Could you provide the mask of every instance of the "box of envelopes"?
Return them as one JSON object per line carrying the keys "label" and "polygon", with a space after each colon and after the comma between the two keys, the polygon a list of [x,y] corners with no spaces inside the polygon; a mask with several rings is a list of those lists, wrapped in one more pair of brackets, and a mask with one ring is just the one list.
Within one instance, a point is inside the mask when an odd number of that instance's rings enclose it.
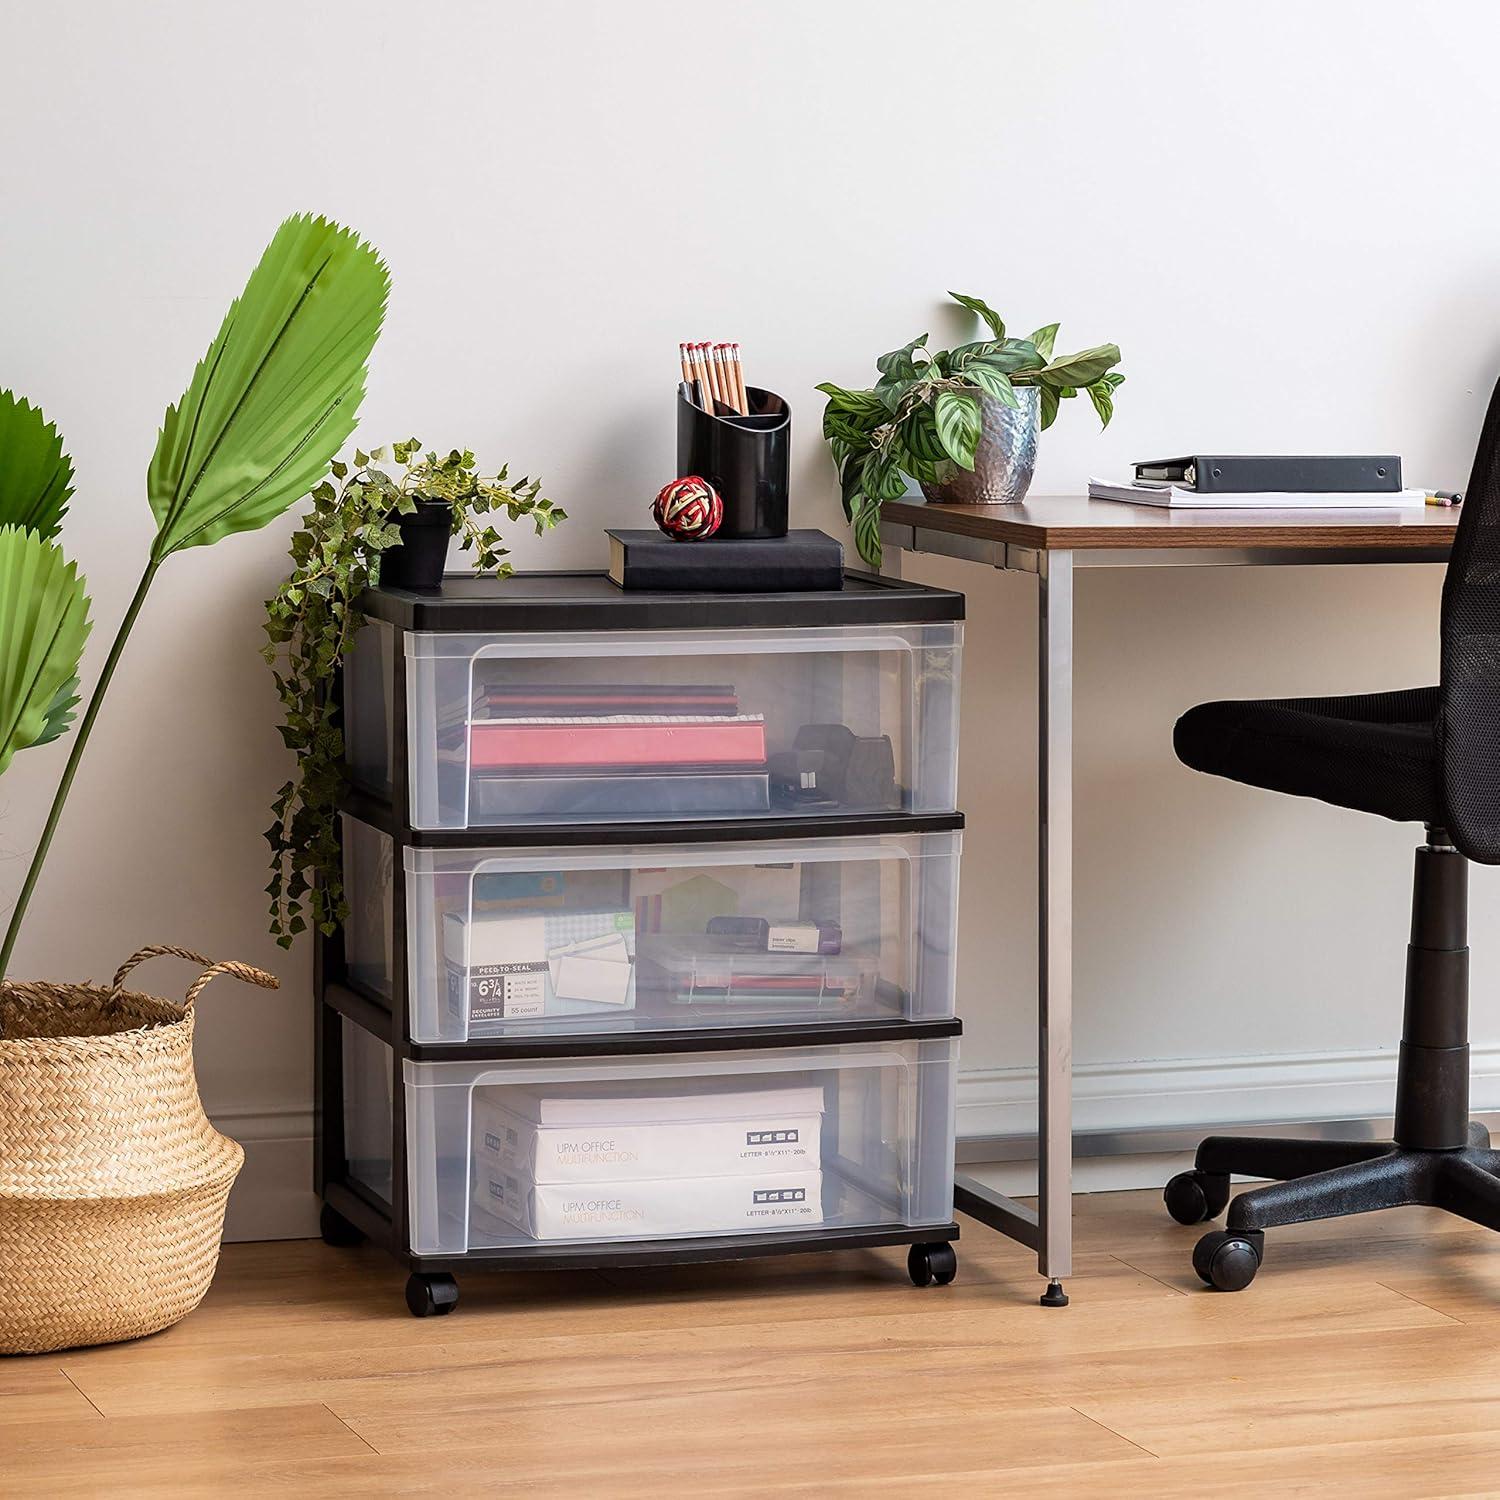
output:
{"label": "box of envelopes", "polygon": [[755,1175],[537,1185],[501,1167],[480,1165],[475,1188],[475,1206],[536,1239],[648,1237],[720,1233],[821,1223],[822,1219],[822,1172],[765,1170]]}
{"label": "box of envelopes", "polygon": [[486,1023],[624,1010],[635,1005],[635,923],[631,909],[581,910],[559,909],[539,912],[503,912],[478,915],[471,921],[464,913],[446,913],[443,922],[443,944],[449,1012],[469,1030],[483,1030]]}
{"label": "box of envelopes", "polygon": [[822,1088],[814,1087],[660,1096],[564,1097],[509,1087],[473,1093],[474,1158],[486,1166],[498,1166],[534,1184],[593,1183],[621,1180],[680,1179],[812,1170],[821,1167]]}

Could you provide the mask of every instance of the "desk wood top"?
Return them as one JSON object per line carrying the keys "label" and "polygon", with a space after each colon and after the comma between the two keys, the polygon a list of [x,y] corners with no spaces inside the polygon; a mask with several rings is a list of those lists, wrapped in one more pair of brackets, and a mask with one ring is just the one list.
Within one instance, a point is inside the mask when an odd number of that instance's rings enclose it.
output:
{"label": "desk wood top", "polygon": [[1175,510],[1070,496],[1037,496],[1018,504],[960,505],[904,500],[884,504],[881,521],[1038,550],[1141,548],[1282,548],[1409,549],[1415,547],[1446,548],[1452,544],[1460,510],[1434,506],[1420,508],[1302,511],[1201,509]]}

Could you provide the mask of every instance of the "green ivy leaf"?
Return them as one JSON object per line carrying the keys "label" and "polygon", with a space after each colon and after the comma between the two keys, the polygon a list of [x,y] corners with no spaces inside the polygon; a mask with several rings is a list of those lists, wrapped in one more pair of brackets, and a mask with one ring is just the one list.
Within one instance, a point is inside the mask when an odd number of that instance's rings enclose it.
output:
{"label": "green ivy leaf", "polygon": [[990,328],[996,339],[1003,339],[1005,335],[1005,324],[996,312],[980,299],[949,291],[948,295],[957,303],[979,316]]}
{"label": "green ivy leaf", "polygon": [[977,446],[981,432],[980,402],[972,395],[953,391],[944,391],[939,395],[934,408],[935,423],[937,434],[948,456],[966,470],[973,471]]}

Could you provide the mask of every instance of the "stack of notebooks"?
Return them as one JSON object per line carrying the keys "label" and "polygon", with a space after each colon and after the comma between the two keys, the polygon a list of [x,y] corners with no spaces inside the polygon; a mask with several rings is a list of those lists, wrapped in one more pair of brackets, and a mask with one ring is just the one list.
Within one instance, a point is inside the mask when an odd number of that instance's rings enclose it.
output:
{"label": "stack of notebooks", "polygon": [[1136,462],[1131,480],[1115,482],[1091,478],[1088,487],[1089,498],[1176,509],[1379,509],[1426,505],[1427,491],[1403,489],[1401,459],[1394,455],[1200,455]]}
{"label": "stack of notebooks", "polygon": [[489,1219],[496,1239],[520,1233],[537,1240],[640,1238],[758,1230],[823,1221],[821,1155],[823,1091],[818,1086],[651,1097],[634,1094],[568,1096],[508,1086],[475,1092],[473,1103],[473,1198],[481,1240]]}
{"label": "stack of notebooks", "polygon": [[481,822],[531,816],[633,815],[638,816],[728,815],[766,811],[770,801],[764,717],[741,713],[733,686],[657,684],[544,685],[499,683],[479,687],[472,706],[468,732],[472,819]]}

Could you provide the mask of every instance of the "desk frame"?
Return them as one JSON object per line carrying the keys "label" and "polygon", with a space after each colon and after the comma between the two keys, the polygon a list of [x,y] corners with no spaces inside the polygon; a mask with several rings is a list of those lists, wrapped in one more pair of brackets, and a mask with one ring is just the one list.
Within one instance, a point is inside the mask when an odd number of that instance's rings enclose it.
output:
{"label": "desk frame", "polygon": [[1446,562],[1449,541],[1374,548],[1355,546],[1138,547],[1034,548],[900,522],[883,522],[880,530],[889,573],[900,576],[902,553],[933,553],[1036,576],[1039,618],[1037,890],[1038,910],[1038,1190],[1035,1210],[989,1188],[965,1172],[955,1175],[955,1208],[1037,1251],[1039,1273],[1049,1280],[1044,1305],[1067,1305],[1061,1282],[1072,1273],[1072,1211],[1073,682],[1074,570],[1107,567],[1172,567]]}

